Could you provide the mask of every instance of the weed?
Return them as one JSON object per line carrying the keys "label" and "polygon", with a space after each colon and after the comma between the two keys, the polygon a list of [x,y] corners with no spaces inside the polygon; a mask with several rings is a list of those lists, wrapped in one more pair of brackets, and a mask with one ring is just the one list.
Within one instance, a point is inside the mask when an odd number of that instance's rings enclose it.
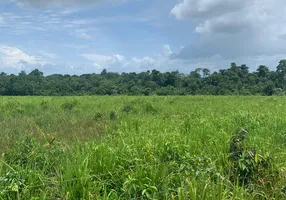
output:
{"label": "weed", "polygon": [[79,103],[77,100],[73,100],[71,101],[67,101],[62,104],[61,107],[63,110],[71,110],[75,108]]}
{"label": "weed", "polygon": [[122,111],[122,112],[129,113],[135,111],[134,105],[130,104],[127,104],[123,106]]}
{"label": "weed", "polygon": [[274,182],[278,177],[277,171],[273,164],[270,156],[264,157],[258,154],[256,148],[246,148],[245,141],[248,137],[248,133],[245,129],[241,129],[234,134],[231,139],[230,144],[230,154],[229,159],[231,162],[231,180],[234,184],[237,181],[239,185],[248,186],[259,183],[262,184],[266,184],[266,182],[270,188]]}
{"label": "weed", "polygon": [[49,104],[48,101],[42,101],[40,104],[41,108],[45,110],[47,110],[49,108]]}
{"label": "weed", "polygon": [[100,112],[96,113],[95,113],[93,117],[93,120],[98,121],[103,119],[104,118],[104,114],[102,113],[98,113]]}
{"label": "weed", "polygon": [[110,120],[112,120],[113,121],[117,119],[117,117],[116,112],[112,111],[110,113]]}
{"label": "weed", "polygon": [[158,109],[152,104],[148,102],[147,103],[146,102],[144,106],[146,107],[144,108],[146,113],[155,114],[159,113],[158,112]]}

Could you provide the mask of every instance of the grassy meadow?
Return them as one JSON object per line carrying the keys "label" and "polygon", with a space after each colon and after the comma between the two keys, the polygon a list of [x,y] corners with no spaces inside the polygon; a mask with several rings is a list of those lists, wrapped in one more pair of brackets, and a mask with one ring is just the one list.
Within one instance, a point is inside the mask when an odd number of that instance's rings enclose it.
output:
{"label": "grassy meadow", "polygon": [[77,199],[168,199],[189,200],[250,199],[286,199],[286,194],[286,126],[286,97],[214,97],[210,96],[178,97],[144,97],[110,96],[94,97],[0,97],[0,199],[56,199],[60,200]]}

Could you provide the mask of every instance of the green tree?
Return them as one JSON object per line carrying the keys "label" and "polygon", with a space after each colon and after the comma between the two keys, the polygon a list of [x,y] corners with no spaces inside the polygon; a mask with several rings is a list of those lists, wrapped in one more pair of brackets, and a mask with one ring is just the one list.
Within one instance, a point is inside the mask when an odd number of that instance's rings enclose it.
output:
{"label": "green tree", "polygon": [[264,65],[260,65],[257,70],[259,78],[260,77],[268,77],[270,71],[269,68]]}

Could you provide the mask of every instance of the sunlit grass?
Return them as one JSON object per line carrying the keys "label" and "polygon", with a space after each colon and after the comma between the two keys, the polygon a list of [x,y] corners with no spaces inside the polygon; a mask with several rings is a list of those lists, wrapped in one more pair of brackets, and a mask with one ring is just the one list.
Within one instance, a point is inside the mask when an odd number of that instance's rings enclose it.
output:
{"label": "sunlit grass", "polygon": [[[0,97],[0,128],[1,132],[0,149],[2,155],[0,165],[0,199],[140,199],[281,199],[285,198],[283,171],[285,166],[286,134],[286,100],[282,97],[127,97],[111,97]],[[231,164],[228,159],[229,146],[231,137],[238,128],[244,128],[248,130],[247,146],[254,147],[259,154],[265,156],[270,154],[272,164],[278,171],[278,181],[274,182],[270,187],[262,181],[250,186],[242,186],[230,181]]]}

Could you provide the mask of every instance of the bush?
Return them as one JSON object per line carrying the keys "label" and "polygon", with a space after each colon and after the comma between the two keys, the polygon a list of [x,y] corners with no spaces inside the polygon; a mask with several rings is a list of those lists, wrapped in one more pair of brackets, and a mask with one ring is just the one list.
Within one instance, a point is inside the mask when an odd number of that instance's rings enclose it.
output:
{"label": "bush", "polygon": [[135,111],[134,105],[130,104],[125,104],[122,109],[122,112],[129,113]]}
{"label": "bush", "polygon": [[79,102],[76,100],[72,100],[74,101],[67,101],[62,104],[61,107],[63,110],[71,110],[75,108],[78,104]]}
{"label": "bush", "polygon": [[158,111],[154,105],[150,103],[146,103],[144,107],[145,112],[148,113],[154,114],[158,113]]}
{"label": "bush", "polygon": [[98,121],[103,119],[104,118],[104,114],[102,113],[95,113],[93,117],[93,121],[94,120]]}
{"label": "bush", "polygon": [[238,182],[239,185],[244,186],[248,186],[258,184],[268,184],[268,187],[271,187],[278,178],[278,170],[275,169],[275,166],[273,166],[270,156],[264,157],[258,154],[255,148],[246,148],[245,141],[248,137],[248,133],[245,129],[241,129],[234,134],[231,139],[230,144],[230,154],[229,159],[231,163],[231,167],[230,174],[231,182],[234,183]]}
{"label": "bush", "polygon": [[47,101],[42,101],[40,104],[41,108],[46,109],[44,110],[48,109],[49,105]]}
{"label": "bush", "polygon": [[[25,135],[24,139],[18,143],[16,147],[3,154],[3,162],[6,164],[1,168],[8,173],[6,173],[0,177],[0,199],[27,199],[27,196],[31,197],[34,195],[38,195],[39,190],[47,189],[43,183],[41,176],[53,177],[56,176],[59,171],[59,167],[64,155],[64,151],[63,146],[55,142],[55,134],[43,135],[43,141],[40,142],[34,135],[28,134],[30,135]],[[38,187],[30,187],[31,183]],[[50,186],[53,183],[49,183]]]}
{"label": "bush", "polygon": [[117,117],[116,112],[112,111],[111,113],[110,111],[110,120],[112,120],[112,121],[117,119]]}

